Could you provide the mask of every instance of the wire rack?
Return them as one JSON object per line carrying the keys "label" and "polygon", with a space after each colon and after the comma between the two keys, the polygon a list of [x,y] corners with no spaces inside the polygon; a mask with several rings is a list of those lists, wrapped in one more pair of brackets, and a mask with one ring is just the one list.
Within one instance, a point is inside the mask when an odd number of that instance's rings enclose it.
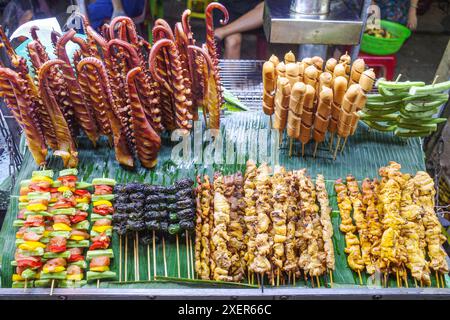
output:
{"label": "wire rack", "polygon": [[263,89],[262,82],[262,68],[264,61],[262,60],[220,60],[219,66],[220,66],[220,72],[222,84],[225,88],[238,98],[242,103],[248,107],[250,111],[254,111],[261,110],[262,96]]}

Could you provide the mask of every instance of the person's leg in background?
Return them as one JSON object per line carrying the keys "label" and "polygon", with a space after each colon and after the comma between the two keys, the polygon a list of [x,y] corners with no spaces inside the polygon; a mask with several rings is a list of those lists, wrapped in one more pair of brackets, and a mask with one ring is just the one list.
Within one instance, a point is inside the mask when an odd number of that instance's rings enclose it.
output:
{"label": "person's leg in background", "polygon": [[235,33],[230,35],[225,38],[225,46],[224,59],[240,59],[242,37],[242,34],[240,33]]}
{"label": "person's leg in background", "polygon": [[224,59],[240,59],[240,54],[242,38],[242,33],[248,31],[256,29],[262,26],[263,22],[263,18],[264,2],[259,2],[255,7],[228,24],[222,27],[215,29],[215,37],[220,40],[224,40],[225,45]]}

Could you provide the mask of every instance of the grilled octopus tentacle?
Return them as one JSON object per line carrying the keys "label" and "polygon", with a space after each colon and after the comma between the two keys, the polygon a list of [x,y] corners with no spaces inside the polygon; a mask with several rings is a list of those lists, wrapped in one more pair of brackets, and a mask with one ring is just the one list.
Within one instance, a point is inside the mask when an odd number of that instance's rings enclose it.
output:
{"label": "grilled octopus tentacle", "polygon": [[[75,72],[71,66],[69,57],[67,55],[65,47],[68,41],[72,39],[76,33],[74,29],[71,29],[58,40],[56,46],[58,59],[60,59],[58,64],[62,72],[65,81],[67,82],[68,94],[74,112],[75,118],[89,139],[93,144],[95,146],[99,136],[97,128],[92,116],[91,111],[88,107],[83,95],[81,88],[76,78]],[[84,45],[82,48],[87,49]]]}
{"label": "grilled octopus tentacle", "polygon": [[116,103],[112,94],[110,85],[105,67],[100,60],[92,57],[88,57],[81,60],[77,66],[78,72],[83,73],[83,67],[92,66],[93,70],[98,74],[100,87],[98,89],[95,93],[99,102],[103,108],[110,125],[114,140],[114,145],[116,158],[119,163],[126,166],[131,167],[134,165],[133,157],[129,148],[128,142],[120,121],[114,111],[117,107]]}
{"label": "grilled octopus tentacle", "polygon": [[[183,129],[190,129],[192,125],[191,126],[190,120],[192,120],[192,116],[189,111],[192,101],[187,100],[185,93],[186,91],[183,83],[183,79],[180,61],[178,51],[173,41],[166,39],[161,39],[155,43],[152,49],[149,60],[152,74],[156,80],[166,87],[170,87],[175,104],[176,122],[178,128]],[[170,86],[166,81],[162,79],[156,71],[154,62],[159,50],[164,47],[168,47],[168,50],[171,62],[170,67]]]}
{"label": "grilled octopus tentacle", "polygon": [[220,21],[221,25],[227,24],[229,19],[229,15],[227,10],[222,4],[215,2],[209,4],[205,10],[206,30],[206,45],[209,54],[212,60],[214,68],[214,75],[216,90],[218,95],[217,99],[220,106],[222,103],[222,92],[219,71],[219,62],[216,44],[214,38],[214,33],[213,16],[212,11],[215,9],[219,9],[224,15],[225,19]]}
{"label": "grilled octopus tentacle", "polygon": [[[19,74],[8,68],[1,67],[0,70],[0,79],[5,82],[9,82],[9,94],[17,105],[8,105],[16,119],[23,128],[25,133],[27,144],[36,163],[39,165],[45,164],[45,160],[47,153],[47,149],[46,149],[43,135],[40,126],[32,112],[34,108],[30,99],[30,97],[26,92],[26,82],[21,78]],[[0,91],[0,95],[3,95],[4,90],[3,85]],[[9,99],[5,99],[7,103]]]}
{"label": "grilled octopus tentacle", "polygon": [[58,150],[54,153],[61,156],[66,167],[75,167],[78,162],[76,149],[74,140],[65,117],[59,107],[58,102],[53,91],[52,90],[49,85],[49,79],[51,76],[54,67],[62,62],[61,60],[50,60],[45,62],[39,70],[38,76],[40,85],[39,89],[45,105],[49,108],[49,113],[51,117],[58,143]]}
{"label": "grilled octopus tentacle", "polygon": [[142,70],[139,66],[129,71],[127,75],[127,84],[131,115],[132,130],[135,141],[136,149],[137,154],[142,165],[147,168],[153,168],[157,163],[157,158],[158,152],[161,146],[161,139],[152,126],[147,120],[145,113],[141,105],[135,81],[138,75]]}

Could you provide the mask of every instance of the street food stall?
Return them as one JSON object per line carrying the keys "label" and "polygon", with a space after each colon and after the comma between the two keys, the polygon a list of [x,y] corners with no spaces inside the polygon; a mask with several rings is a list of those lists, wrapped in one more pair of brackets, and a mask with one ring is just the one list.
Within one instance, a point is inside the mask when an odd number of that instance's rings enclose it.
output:
{"label": "street food stall", "polygon": [[[96,32],[80,14],[83,35],[70,28],[65,33],[51,32],[46,40],[39,37],[38,27],[32,27],[24,51],[14,47],[0,28],[1,41],[10,60],[0,67],[0,95],[22,130],[23,160],[14,177],[8,209],[0,234],[2,250],[0,298],[59,299],[192,299],[196,298],[321,299],[449,298],[448,256],[442,246],[446,240],[435,207],[436,190],[433,178],[426,171],[421,141],[447,119],[436,117],[437,109],[448,100],[449,82],[393,81],[378,79],[364,61],[346,53],[337,59],[316,55],[300,56],[288,51],[283,57],[272,55],[268,61],[236,61],[218,60],[211,12],[221,12],[225,24],[229,16],[225,7],[213,1],[206,9],[206,44],[200,45],[190,27],[188,9],[173,28],[161,18],[154,23],[152,44],[138,34],[131,19],[119,16]],[[304,17],[295,22],[280,17],[273,6],[275,1],[266,1],[267,39],[312,44],[358,44],[363,31],[365,3],[359,3],[358,15],[343,17],[333,10],[341,5],[332,4],[328,16],[318,22],[306,22]],[[326,40],[335,24],[348,31],[346,40]],[[288,24],[295,23],[305,32],[293,35]]]}

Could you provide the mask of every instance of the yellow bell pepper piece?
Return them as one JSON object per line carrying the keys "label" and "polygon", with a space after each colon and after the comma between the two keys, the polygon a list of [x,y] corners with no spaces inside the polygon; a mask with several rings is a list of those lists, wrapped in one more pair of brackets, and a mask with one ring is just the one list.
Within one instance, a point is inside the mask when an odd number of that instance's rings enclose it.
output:
{"label": "yellow bell pepper piece", "polygon": [[82,236],[76,235],[72,235],[74,236],[70,236],[70,240],[79,241],[85,240],[84,239],[84,237]]}
{"label": "yellow bell pepper piece", "polygon": [[72,275],[67,275],[67,280],[80,281],[83,279],[83,274],[76,274]]}
{"label": "yellow bell pepper piece", "polygon": [[57,223],[53,224],[53,230],[56,231],[71,231],[72,229],[72,228],[64,223]]}
{"label": "yellow bell pepper piece", "polygon": [[109,266],[100,266],[98,267],[92,267],[91,266],[90,271],[103,272],[111,270],[109,268]]}
{"label": "yellow bell pepper piece", "polygon": [[36,241],[25,241],[25,242],[19,245],[19,249],[30,251],[32,251],[36,249],[37,248],[45,248],[46,246],[46,245],[40,242]]}
{"label": "yellow bell pepper piece", "polygon": [[38,212],[39,211],[45,211],[47,210],[47,206],[41,203],[34,203],[36,204],[31,204],[27,205],[26,209],[30,211]]}
{"label": "yellow bell pepper piece", "polygon": [[50,230],[45,230],[43,234],[43,237],[49,237],[49,236],[51,232]]}
{"label": "yellow bell pepper piece", "polygon": [[65,267],[61,266],[57,266],[51,271],[47,268],[49,267],[44,267],[42,271],[45,273],[56,273],[61,272],[65,270]]}
{"label": "yellow bell pepper piece", "polygon": [[19,274],[13,274],[12,276],[12,280],[13,282],[18,281],[24,281],[24,277],[23,279]]}
{"label": "yellow bell pepper piece", "polygon": [[39,182],[44,181],[49,182],[51,185],[53,182],[54,181],[50,178],[46,176],[36,176],[31,178],[31,181],[35,182]]}
{"label": "yellow bell pepper piece", "polygon": [[28,202],[28,200],[27,195],[21,195],[23,196],[19,196],[19,202]]}
{"label": "yellow bell pepper piece", "polygon": [[112,226],[93,226],[92,230],[98,233],[101,233],[106,231],[107,230],[112,229]]}
{"label": "yellow bell pepper piece", "polygon": [[16,233],[16,239],[22,239],[23,238],[23,234]]}
{"label": "yellow bell pepper piece", "polygon": [[95,207],[101,205],[105,205],[111,207],[113,206],[111,202],[107,200],[101,200],[93,202],[93,206]]}
{"label": "yellow bell pepper piece", "polygon": [[87,197],[82,197],[84,198],[79,198],[75,199],[77,203],[89,203],[89,198]]}
{"label": "yellow bell pepper piece", "polygon": [[63,193],[61,192],[72,191],[70,192],[74,191],[74,188],[70,188],[66,186],[62,186],[57,188],[58,192],[59,192]]}

